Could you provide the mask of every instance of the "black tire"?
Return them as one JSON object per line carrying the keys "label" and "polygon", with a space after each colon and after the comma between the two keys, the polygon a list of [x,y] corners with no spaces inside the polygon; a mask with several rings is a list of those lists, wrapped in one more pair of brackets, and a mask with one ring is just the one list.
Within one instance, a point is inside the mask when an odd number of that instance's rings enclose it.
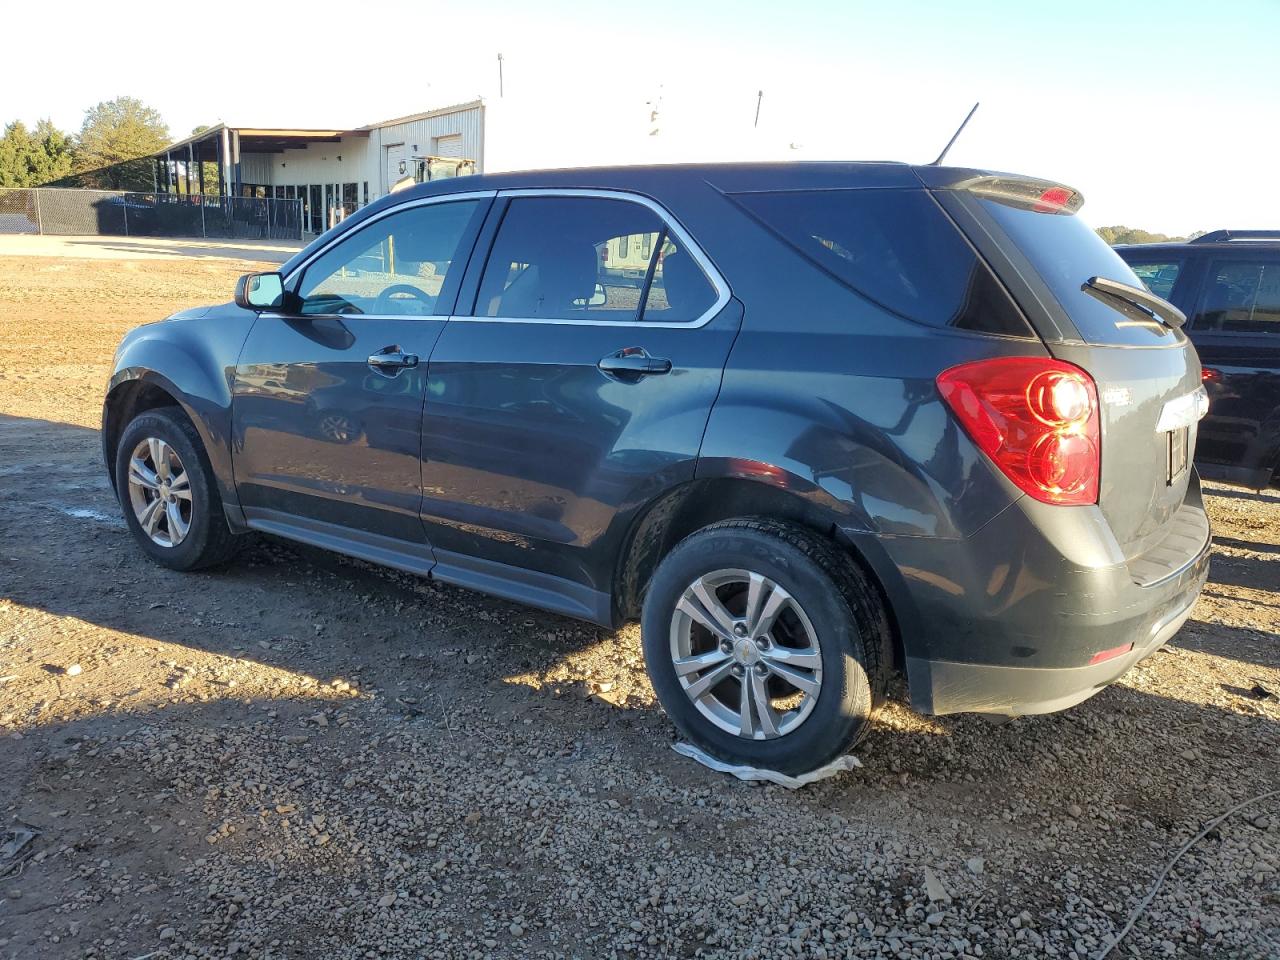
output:
{"label": "black tire", "polygon": [[[166,407],[147,411],[134,418],[125,429],[118,444],[115,467],[116,489],[126,523],[142,550],[155,562],[174,570],[189,571],[223,564],[234,556],[244,539],[233,534],[227,524],[214,476],[197,430],[180,410]],[[131,501],[129,485],[129,463],[135,447],[149,438],[161,439],[175,451],[189,479],[190,493],[190,528],[177,545],[165,546],[157,543],[142,528]]]}
{"label": "black tire", "polygon": [[[692,534],[676,546],[659,565],[645,597],[642,616],[642,641],[647,669],[660,702],[685,738],[725,762],[769,769],[793,775],[819,768],[845,753],[867,733],[874,712],[884,698],[892,646],[888,618],[880,596],[861,569],[833,543],[803,528],[762,518],[720,522]],[[750,739],[725,730],[699,711],[677,677],[672,650],[672,628],[678,604],[687,587],[700,577],[721,569],[740,569],[760,574],[787,590],[805,613],[818,639],[822,676],[816,699],[807,716],[788,732],[771,739]],[[703,642],[715,643],[708,630]]]}

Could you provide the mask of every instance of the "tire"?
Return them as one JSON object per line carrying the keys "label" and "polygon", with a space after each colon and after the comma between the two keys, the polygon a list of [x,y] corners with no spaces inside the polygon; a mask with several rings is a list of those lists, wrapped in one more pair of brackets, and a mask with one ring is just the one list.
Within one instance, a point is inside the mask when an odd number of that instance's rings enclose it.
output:
{"label": "tire", "polygon": [[[233,535],[226,522],[220,495],[200,437],[188,419],[177,408],[158,408],[141,413],[123,431],[117,450],[115,467],[116,489],[126,524],[145,554],[160,565],[182,572],[224,564],[237,552],[242,538]],[[161,456],[173,487],[148,488],[142,480],[131,483],[130,472],[135,452],[140,452],[141,471],[138,478],[159,480],[159,471],[154,469],[156,450],[166,450]],[[155,524],[151,533],[143,527],[143,519],[150,516]],[[158,499],[159,505],[150,515],[145,508]],[[169,510],[170,503],[179,513],[176,522]],[[163,447],[152,446],[157,440]]]}
{"label": "tire", "polygon": [[[649,586],[642,611],[642,643],[649,676],[662,705],[684,737],[722,761],[795,775],[821,767],[848,751],[867,733],[873,713],[883,700],[892,645],[887,613],[876,589],[857,565],[834,544],[803,528],[763,518],[719,522],[685,538],[662,560]],[[756,608],[767,615],[775,588],[784,590],[781,610],[771,628],[758,630],[763,642],[755,646],[750,623],[769,619],[750,616],[751,589],[756,589]],[[720,604],[719,633],[709,627],[702,595]],[[730,614],[733,629],[747,631],[729,644],[723,615]],[[753,674],[760,677],[760,685],[744,690]],[[688,657],[702,657],[696,666]]]}

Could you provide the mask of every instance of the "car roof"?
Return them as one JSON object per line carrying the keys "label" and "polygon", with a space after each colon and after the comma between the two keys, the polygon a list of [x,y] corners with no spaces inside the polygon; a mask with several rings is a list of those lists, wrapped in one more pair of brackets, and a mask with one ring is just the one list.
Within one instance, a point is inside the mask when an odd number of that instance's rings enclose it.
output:
{"label": "car roof", "polygon": [[398,200],[476,190],[531,189],[546,188],[617,189],[644,192],[688,182],[702,182],[725,192],[846,187],[903,187],[938,186],[988,172],[964,168],[919,166],[893,161],[781,161],[607,166],[533,170],[480,174],[418,184],[395,195]]}
{"label": "car roof", "polygon": [[1114,248],[1120,251],[1185,252],[1190,250],[1233,251],[1262,251],[1269,254],[1280,252],[1280,230],[1238,229],[1221,229],[1205,233],[1193,239],[1185,241],[1170,241],[1148,244],[1117,244]]}
{"label": "car roof", "polygon": [[1113,247],[1119,253],[1155,253],[1212,251],[1216,252],[1229,251],[1235,254],[1260,252],[1270,255],[1280,254],[1280,241],[1254,241],[1224,241],[1207,243],[1187,241],[1151,243],[1118,244]]}

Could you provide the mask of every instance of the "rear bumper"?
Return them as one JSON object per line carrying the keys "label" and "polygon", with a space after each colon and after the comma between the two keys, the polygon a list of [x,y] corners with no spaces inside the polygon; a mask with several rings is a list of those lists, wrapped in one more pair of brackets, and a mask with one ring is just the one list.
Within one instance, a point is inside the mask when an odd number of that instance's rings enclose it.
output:
{"label": "rear bumper", "polygon": [[938,715],[961,712],[973,712],[1018,716],[1048,713],[1066,709],[1087,699],[1126,673],[1130,667],[1151,655],[1175,635],[1187,619],[1208,573],[1209,543],[1201,555],[1184,574],[1186,591],[1175,599],[1182,605],[1170,613],[1162,613],[1150,626],[1145,637],[1138,637],[1129,653],[1098,663],[1076,667],[1040,668],[908,658],[907,668],[910,678],[913,706],[922,712]]}
{"label": "rear bumper", "polygon": [[[1051,507],[1021,499],[969,539],[876,538],[875,549],[864,550],[880,573],[900,630],[912,707],[923,714],[974,712],[1017,716],[1058,711],[1085,700],[1170,639],[1185,622],[1208,576],[1210,542],[1197,480],[1193,474],[1183,509],[1199,515],[1199,537],[1188,541],[1161,575],[1154,575],[1151,562],[1125,561],[1097,507]],[[1094,656],[1130,645],[1128,651],[1093,664]]]}

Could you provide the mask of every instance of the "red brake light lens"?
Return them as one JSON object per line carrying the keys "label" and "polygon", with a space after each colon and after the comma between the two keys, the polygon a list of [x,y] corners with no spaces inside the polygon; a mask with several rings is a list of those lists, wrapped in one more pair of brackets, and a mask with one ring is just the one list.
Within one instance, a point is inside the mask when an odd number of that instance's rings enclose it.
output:
{"label": "red brake light lens", "polygon": [[1074,196],[1074,191],[1064,187],[1056,186],[1043,190],[1036,204],[1037,210],[1041,212],[1059,211],[1066,208]]}
{"label": "red brake light lens", "polygon": [[940,393],[972,439],[1016,486],[1039,501],[1055,504],[1078,505],[1097,503],[1100,477],[1100,438],[1098,397],[1093,379],[1083,370],[1071,364],[1046,358],[1011,357],[973,362],[948,369],[936,378]]}

